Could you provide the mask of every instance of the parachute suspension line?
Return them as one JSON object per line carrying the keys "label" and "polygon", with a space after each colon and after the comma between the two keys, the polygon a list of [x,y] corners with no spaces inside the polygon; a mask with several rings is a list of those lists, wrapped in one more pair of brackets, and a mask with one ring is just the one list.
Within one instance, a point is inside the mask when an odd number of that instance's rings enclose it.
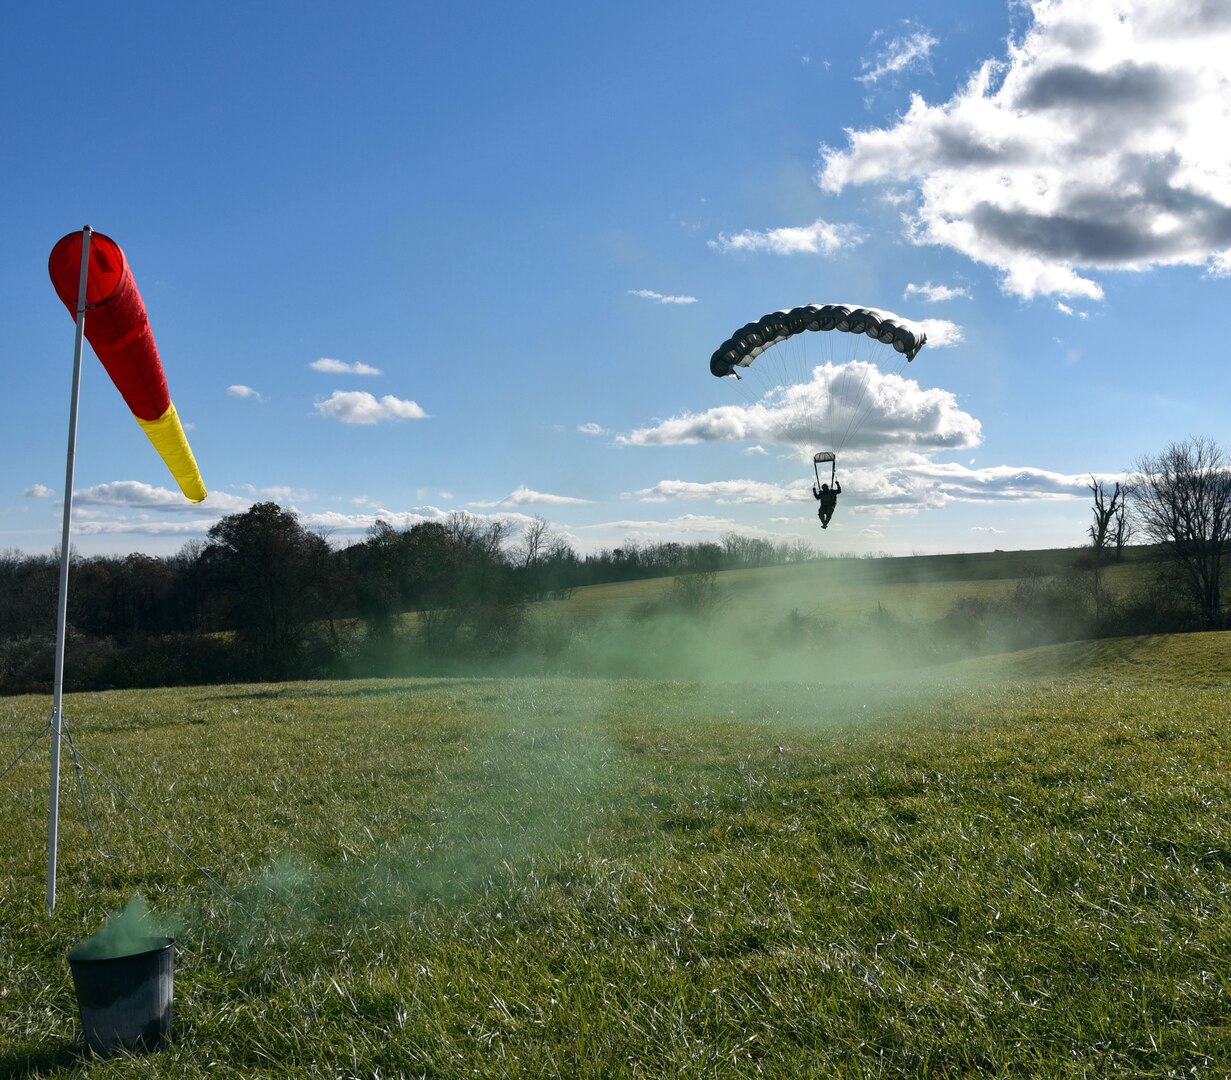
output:
{"label": "parachute suspension line", "polygon": [[[848,425],[848,435],[858,431],[863,425],[873,410],[875,402],[868,399],[866,391],[867,382],[873,367],[870,361],[865,361],[865,375],[860,393],[858,409],[852,411],[851,421]],[[900,358],[897,367],[888,373],[896,377],[900,376],[907,362],[904,358]]]}
{"label": "parachute suspension line", "polygon": [[[817,490],[819,490],[822,482],[819,473],[819,464],[821,460],[826,460],[825,456],[820,453],[816,453],[813,458],[814,464],[814,472],[816,476],[816,480]],[[827,459],[831,464],[831,485],[836,484],[836,453],[830,453]]]}
{"label": "parachute suspension line", "polygon": [[[867,389],[872,370],[872,365],[870,361],[855,359],[850,364],[860,364],[861,372],[857,391],[851,396],[846,425],[839,439],[840,445],[844,448],[847,442],[857,427],[856,421],[862,408],[867,400]],[[844,374],[849,379],[851,372],[851,367],[849,363]]]}

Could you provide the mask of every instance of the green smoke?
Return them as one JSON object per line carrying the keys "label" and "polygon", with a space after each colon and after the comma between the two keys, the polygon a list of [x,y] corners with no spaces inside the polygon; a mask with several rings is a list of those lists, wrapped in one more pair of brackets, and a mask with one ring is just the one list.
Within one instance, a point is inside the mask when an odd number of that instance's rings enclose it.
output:
{"label": "green smoke", "polygon": [[171,934],[172,928],[168,923],[153,916],[144,898],[138,894],[120,910],[112,913],[100,928],[74,948],[72,952],[74,959],[90,960],[109,959],[138,953],[161,946],[163,939]]}

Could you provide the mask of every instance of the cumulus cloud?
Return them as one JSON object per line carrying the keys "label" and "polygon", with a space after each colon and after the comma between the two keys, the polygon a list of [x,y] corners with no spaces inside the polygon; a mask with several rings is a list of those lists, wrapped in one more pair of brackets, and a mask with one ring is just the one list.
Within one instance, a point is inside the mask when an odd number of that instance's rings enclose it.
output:
{"label": "cumulus cloud", "polygon": [[[933,462],[925,454],[909,453],[884,461],[869,458],[842,470],[843,487],[842,504],[847,510],[884,515],[916,512],[923,509],[938,509],[953,504],[1025,503],[1043,501],[1074,501],[1088,498],[1088,474],[1063,474],[1031,467],[994,466],[977,469],[961,464]],[[812,507],[811,471],[802,471],[797,478],[778,484],[747,480],[704,482],[665,480],[632,494],[644,503],[707,502],[718,505],[786,505],[800,502]],[[770,521],[789,521],[787,517]]]}
{"label": "cumulus cloud", "polygon": [[178,537],[187,538],[204,536],[214,519],[198,519],[176,520],[145,518],[134,519],[119,517],[115,518],[82,518],[75,521],[74,532],[82,536],[112,536],[133,535],[151,537]]}
{"label": "cumulus cloud", "polygon": [[323,532],[331,537],[364,536],[376,523],[384,523],[398,530],[408,529],[418,524],[430,522],[447,525],[457,517],[483,526],[498,520],[515,528],[524,528],[534,520],[532,516],[514,512],[489,515],[477,514],[468,510],[448,510],[429,504],[402,510],[394,510],[378,506],[370,512],[358,513],[346,513],[338,511],[304,512],[299,513],[299,521],[306,528]]}
{"label": "cumulus cloud", "polygon": [[369,425],[384,421],[426,418],[428,414],[414,401],[399,399],[391,395],[385,395],[378,399],[370,393],[361,391],[334,391],[330,398],[325,401],[316,403],[315,408],[324,415],[345,423]]}
{"label": "cumulus cloud", "polygon": [[1087,498],[1089,478],[1086,474],[1063,474],[1031,467],[991,466],[977,469],[957,463],[938,463],[922,455],[912,455],[895,462],[855,470],[844,484],[844,502],[887,513],[939,508],[955,503],[979,503],[1069,501]]}
{"label": "cumulus cloud", "polygon": [[927,348],[933,349],[938,348],[951,347],[961,344],[964,339],[964,333],[962,327],[952,321],[940,319],[925,319],[916,321],[917,325],[921,327],[927,336]]}
{"label": "cumulus cloud", "polygon": [[138,481],[113,481],[74,491],[74,505],[82,507],[121,507],[184,514],[198,514],[202,511],[241,512],[250,508],[252,501],[223,492],[211,491],[202,503],[189,503],[179,491]]}
{"label": "cumulus cloud", "polygon": [[577,425],[577,431],[584,434],[594,436],[600,436],[607,433],[607,429],[597,423],[592,422],[588,422]]}
{"label": "cumulus cloud", "polygon": [[622,519],[581,527],[585,529],[599,530],[610,529],[650,535],[663,534],[719,535],[734,531],[746,536],[769,535],[729,518],[687,514],[660,521],[649,519]]}
{"label": "cumulus cloud", "polygon": [[783,227],[759,232],[746,230],[731,236],[720,234],[718,238],[707,243],[710,248],[724,253],[763,252],[782,255],[801,254],[829,254],[858,245],[863,238],[856,226],[847,224],[833,224],[818,218],[812,225],[797,227]]}
{"label": "cumulus cloud", "polygon": [[634,296],[664,304],[690,304],[698,302],[696,297],[685,295],[665,295],[652,290],[644,289],[629,290],[629,294]]}
{"label": "cumulus cloud", "polygon": [[313,370],[320,372],[334,374],[347,374],[363,376],[378,376],[382,374],[382,370],[362,362],[346,362],[330,358],[320,358],[307,365]]}
{"label": "cumulus cloud", "polygon": [[538,492],[521,484],[518,488],[500,500],[492,501],[477,501],[467,504],[476,507],[488,507],[530,505],[581,505],[588,504],[593,500]]}
{"label": "cumulus cloud", "polygon": [[1231,243],[1231,162],[1221,137],[1231,105],[1231,15],[1226,5],[1198,0],[1163,5],[1154,0],[1091,3],[1086,0],[1032,0],[1032,24],[1002,57],[986,61],[950,100],[934,106],[915,95],[907,113],[891,128],[849,131],[846,149],[824,147],[820,186],[834,193],[857,183],[905,186],[914,198],[907,215],[908,233],[917,242],[947,246],[1000,271],[1003,291],[1026,298],[1043,295],[1100,299],[1104,291],[1090,271],[1144,270],[1158,265],[1207,265],[1210,274],[1226,274]]}
{"label": "cumulus cloud", "polygon": [[958,298],[964,298],[970,295],[964,287],[951,287],[943,285],[935,285],[929,281],[922,284],[908,283],[904,291],[904,298],[909,299],[917,297],[928,303],[940,302]]}
{"label": "cumulus cloud", "polygon": [[51,497],[54,493],[52,489],[42,484],[35,484],[23,491],[23,497],[40,499]]}
{"label": "cumulus cloud", "polygon": [[271,500],[282,504],[286,504],[296,501],[304,501],[312,498],[312,492],[304,489],[297,489],[283,485],[277,485],[259,488],[251,484],[243,486],[245,490],[255,497],[265,500]]}
{"label": "cumulus cloud", "polygon": [[706,482],[694,482],[678,480],[664,480],[652,486],[632,493],[637,498],[646,503],[707,500],[720,504],[780,504],[812,498],[798,483],[777,484],[748,480],[730,480]]}
{"label": "cumulus cloud", "polygon": [[332,535],[353,535],[364,534],[379,522],[384,522],[396,529],[403,530],[424,522],[447,523],[451,512],[429,505],[399,511],[395,511],[379,506],[369,513],[345,513],[337,511],[328,511],[299,514],[299,522],[307,528],[324,531]]}
{"label": "cumulus cloud", "polygon": [[916,381],[883,371],[864,360],[841,364],[824,364],[813,369],[811,381],[776,388],[750,404],[720,406],[701,413],[686,413],[616,437],[619,445],[673,445],[707,442],[755,440],[805,449],[813,447],[819,435],[832,430],[834,417],[860,418],[844,442],[846,452],[875,452],[882,455],[972,447],[982,441],[980,421],[958,408],[954,394],[942,389],[922,389]]}
{"label": "cumulus cloud", "polygon": [[887,76],[903,73],[925,64],[932,50],[939,42],[925,30],[916,29],[886,40],[883,31],[873,37],[872,45],[874,49],[873,57],[862,59],[861,64],[864,73],[856,77],[857,81],[867,84],[874,83]]}
{"label": "cumulus cloud", "polygon": [[249,398],[258,400],[262,400],[262,396],[258,391],[251,387],[243,384],[234,384],[227,387],[226,393],[231,396],[242,398]]}

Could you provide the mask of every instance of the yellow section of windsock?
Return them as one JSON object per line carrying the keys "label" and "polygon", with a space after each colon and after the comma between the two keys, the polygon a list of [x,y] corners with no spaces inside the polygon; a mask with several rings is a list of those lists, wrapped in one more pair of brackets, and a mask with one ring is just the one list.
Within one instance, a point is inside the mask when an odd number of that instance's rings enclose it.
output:
{"label": "yellow section of windsock", "polygon": [[171,403],[161,417],[150,422],[134,416],[168,467],[186,498],[195,503],[205,499],[207,492],[200,472],[173,403]]}

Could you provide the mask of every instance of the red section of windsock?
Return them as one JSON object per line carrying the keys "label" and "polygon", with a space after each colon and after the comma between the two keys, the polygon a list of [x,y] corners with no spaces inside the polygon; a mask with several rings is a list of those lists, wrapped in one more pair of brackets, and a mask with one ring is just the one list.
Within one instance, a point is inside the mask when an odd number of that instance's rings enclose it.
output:
{"label": "red section of windsock", "polygon": [[[165,415],[171,403],[163,369],[143,301],[121,248],[105,234],[91,232],[86,296],[88,313],[84,334],[134,415],[141,420],[154,421]],[[49,258],[49,272],[57,293],[75,320],[77,313],[83,231],[77,231],[62,238],[54,247]]]}

